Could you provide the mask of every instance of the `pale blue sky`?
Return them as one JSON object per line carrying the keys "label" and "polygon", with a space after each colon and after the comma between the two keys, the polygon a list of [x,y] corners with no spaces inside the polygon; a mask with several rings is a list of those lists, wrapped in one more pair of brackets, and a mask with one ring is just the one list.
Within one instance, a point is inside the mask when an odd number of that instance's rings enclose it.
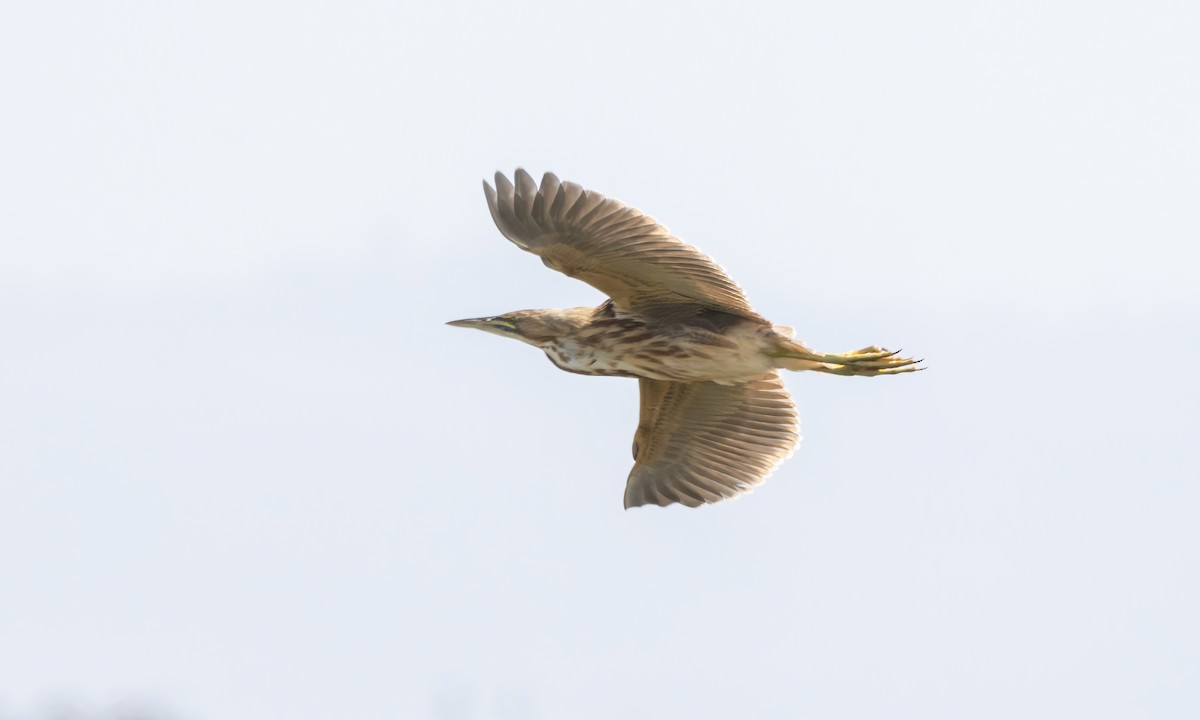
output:
{"label": "pale blue sky", "polygon": [[[180,720],[683,718],[1194,718],[1200,711],[1200,461],[1197,457],[1200,229],[1200,11],[1188,3],[1001,3],[469,4],[211,2],[187,4],[4,3],[0,12],[0,515],[0,719],[117,717],[129,707]],[[593,289],[550,272],[498,236],[487,214],[479,179],[519,166],[577,181],[641,207],[724,264],[764,314],[824,351],[881,343],[927,358],[928,373],[880,380],[790,375],[806,441],[760,491],[705,510],[620,509],[637,409],[634,383],[562,374],[530,347],[443,326],[444,320],[515,309],[599,302]]]}

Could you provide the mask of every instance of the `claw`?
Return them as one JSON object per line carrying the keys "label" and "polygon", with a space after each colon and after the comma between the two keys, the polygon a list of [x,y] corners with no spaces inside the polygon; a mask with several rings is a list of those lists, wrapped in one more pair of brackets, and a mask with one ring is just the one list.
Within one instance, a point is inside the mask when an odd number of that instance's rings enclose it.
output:
{"label": "claw", "polygon": [[876,345],[866,347],[843,354],[827,354],[812,352],[802,345],[795,347],[788,347],[780,354],[784,357],[794,358],[822,364],[820,371],[834,374],[845,375],[868,376],[882,374],[893,374],[921,361],[898,357],[902,349],[888,350]]}
{"label": "claw", "polygon": [[848,376],[861,376],[870,377],[920,371],[924,367],[915,367],[924,359],[912,359],[895,357],[901,351],[897,350],[884,354],[874,353],[870,356],[856,356],[852,353],[842,356],[826,356],[840,359],[832,361],[826,360],[823,368],[818,368],[818,372]]}

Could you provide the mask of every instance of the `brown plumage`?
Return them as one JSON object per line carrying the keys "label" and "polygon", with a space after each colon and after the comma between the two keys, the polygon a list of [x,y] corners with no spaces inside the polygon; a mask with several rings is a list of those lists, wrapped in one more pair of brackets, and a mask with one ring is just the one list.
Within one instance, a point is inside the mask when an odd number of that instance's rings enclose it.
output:
{"label": "brown plumage", "polygon": [[791,329],[775,326],[754,312],[740,287],[708,256],[670,235],[667,229],[640,211],[547,173],[540,186],[523,170],[517,169],[514,184],[497,172],[495,189],[484,182],[485,196],[497,227],[514,244],[540,257],[547,266],[588,283],[610,297],[598,307],[528,310],[449,323],[513,337],[542,349],[556,366],[573,373],[640,378],[641,412],[633,446],[635,463],[627,482],[624,506],[681,504],[695,506],[735,496],[760,484],[799,442],[797,414],[777,369],[812,370],[831,374],[873,376],[914,371],[914,362],[874,346],[841,355],[817,353],[791,338]]}

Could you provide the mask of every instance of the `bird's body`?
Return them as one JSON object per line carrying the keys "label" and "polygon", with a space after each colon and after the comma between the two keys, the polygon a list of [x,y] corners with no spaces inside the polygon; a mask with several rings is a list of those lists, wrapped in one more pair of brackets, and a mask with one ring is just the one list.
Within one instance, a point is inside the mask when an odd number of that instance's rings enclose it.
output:
{"label": "bird's body", "polygon": [[714,312],[669,322],[657,322],[633,315],[618,314],[610,301],[599,306],[539,311],[557,317],[564,332],[539,339],[536,345],[545,351],[552,363],[564,370],[584,375],[634,377],[676,382],[709,381],[728,385],[749,381],[770,371],[774,368],[767,351],[779,344],[778,332],[766,322]]}
{"label": "bird's body", "polygon": [[633,208],[547,174],[540,187],[522,170],[517,170],[515,186],[497,172],[496,188],[483,184],[493,218],[502,233],[520,247],[540,256],[547,266],[589,283],[611,296],[598,307],[520,311],[451,323],[512,337],[540,348],[557,367],[577,374],[639,378],[642,412],[634,440],[635,465],[626,485],[625,506],[680,503],[694,506],[735,496],[761,483],[798,443],[798,418],[777,369],[810,370],[832,374],[869,376],[910,372],[915,363],[875,346],[841,355],[818,354],[793,339],[791,329],[773,325],[753,311],[741,290],[712,259],[668,234],[664,227]]}

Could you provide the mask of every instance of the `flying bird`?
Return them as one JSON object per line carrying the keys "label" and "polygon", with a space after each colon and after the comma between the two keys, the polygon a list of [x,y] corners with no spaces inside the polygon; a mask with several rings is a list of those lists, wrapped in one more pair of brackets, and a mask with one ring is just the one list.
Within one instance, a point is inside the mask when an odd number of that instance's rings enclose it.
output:
{"label": "flying bird", "polygon": [[649,504],[697,506],[737,496],[761,484],[799,443],[797,412],[780,376],[779,369],[851,376],[893,375],[917,370],[916,362],[875,345],[839,355],[816,352],[794,338],[792,328],[774,325],[753,310],[740,287],[708,256],[670,234],[666,227],[634,208],[546,173],[539,186],[525,170],[517,169],[514,184],[498,171],[494,188],[485,181],[483,187],[492,218],[502,234],[520,248],[539,256],[546,266],[591,285],[609,297],[597,307],[525,310],[447,323],[517,339],[543,350],[553,364],[566,371],[586,375],[638,378],[640,394],[640,416],[633,443],[634,466],[628,478],[624,499],[625,508]]}

